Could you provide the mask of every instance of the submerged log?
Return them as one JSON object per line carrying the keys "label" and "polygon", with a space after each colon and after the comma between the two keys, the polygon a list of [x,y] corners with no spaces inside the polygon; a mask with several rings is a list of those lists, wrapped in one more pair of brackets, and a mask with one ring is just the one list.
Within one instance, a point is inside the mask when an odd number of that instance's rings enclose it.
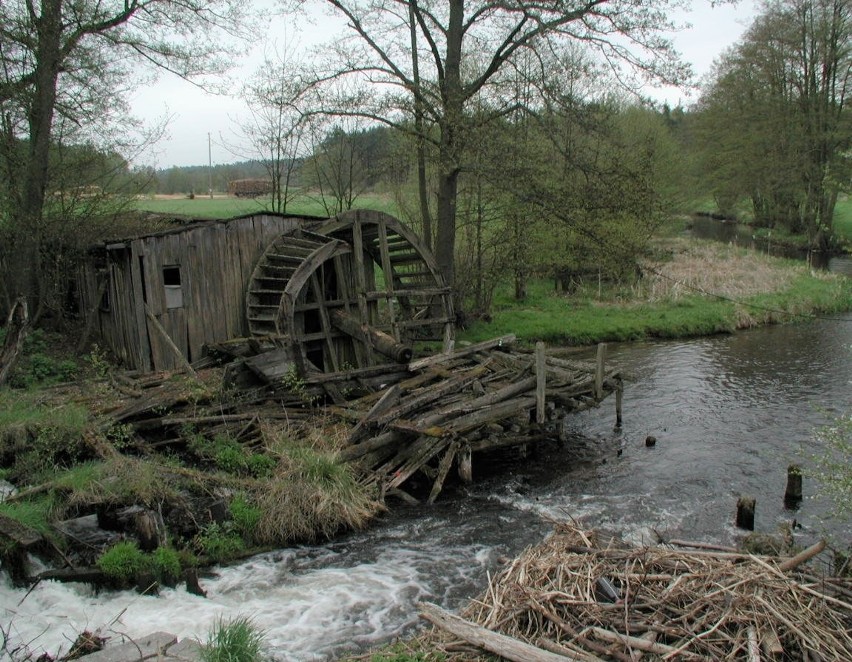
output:
{"label": "submerged log", "polygon": [[736,525],[739,528],[754,531],[754,522],[756,502],[754,498],[750,497],[740,497],[737,502]]}

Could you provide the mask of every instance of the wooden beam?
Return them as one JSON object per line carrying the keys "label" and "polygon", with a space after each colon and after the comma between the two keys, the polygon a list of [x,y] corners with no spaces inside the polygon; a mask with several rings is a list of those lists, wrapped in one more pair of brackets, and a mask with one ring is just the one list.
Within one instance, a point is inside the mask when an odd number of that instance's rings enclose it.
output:
{"label": "wooden beam", "polygon": [[487,341],[477,343],[461,349],[457,349],[449,353],[444,353],[422,358],[412,362],[408,366],[409,371],[415,371],[427,367],[479,352],[514,343],[516,339],[515,334],[509,334]]}
{"label": "wooden beam", "polygon": [[465,620],[449,612],[434,604],[422,602],[418,604],[422,617],[439,627],[489,652],[513,662],[556,662],[579,661],[581,658],[567,656],[550,652],[513,638],[490,630]]}
{"label": "wooden beam", "polygon": [[411,348],[399,342],[393,337],[373,327],[369,323],[359,321],[342,310],[337,309],[330,316],[330,320],[333,325],[342,331],[367,345],[372,346],[375,350],[398,363],[406,363],[411,359],[412,353]]}

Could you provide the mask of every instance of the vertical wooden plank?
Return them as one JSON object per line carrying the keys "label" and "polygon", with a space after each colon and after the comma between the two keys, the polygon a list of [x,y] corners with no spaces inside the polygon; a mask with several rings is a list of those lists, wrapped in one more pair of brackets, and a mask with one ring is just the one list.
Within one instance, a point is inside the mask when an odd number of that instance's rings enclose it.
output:
{"label": "vertical wooden plank", "polygon": [[[334,330],[330,322],[328,311],[325,305],[324,295],[317,276],[316,271],[311,274],[310,281],[314,296],[319,306],[319,312],[322,330],[325,337],[326,354],[335,372],[340,371],[340,365],[332,338],[332,334]],[[328,366],[325,366],[326,371]]]}
{"label": "vertical wooden plank", "polygon": [[[351,254],[344,256],[336,255],[333,259],[337,282],[338,295],[343,301],[344,309],[347,314],[352,314],[351,306],[352,294],[352,290],[350,286],[350,280],[353,276],[352,271],[352,266],[354,262]],[[366,352],[366,348],[359,342],[347,337],[338,341],[339,344],[345,344],[352,347],[354,354],[357,368],[361,368],[365,367],[369,364]]]}
{"label": "vertical wooden plank", "polygon": [[145,372],[150,372],[153,368],[153,353],[147,327],[148,322],[145,310],[146,299],[144,290],[146,263],[145,265],[144,245],[141,240],[133,240],[131,244],[129,260],[129,269],[132,288],[132,310],[131,321],[136,334],[136,341],[133,346],[135,358],[135,367]]}
{"label": "vertical wooden plank", "polygon": [[544,342],[538,341],[535,346],[535,363],[536,385],[536,422],[542,425],[546,420],[546,411],[545,407],[546,393],[546,359],[545,346]]}
{"label": "vertical wooden plank", "polygon": [[[368,304],[366,298],[366,268],[360,214],[357,214],[353,224],[353,246],[352,267],[355,273],[356,293],[360,318],[363,323],[370,323],[370,318]],[[373,362],[373,352],[371,346],[367,340],[364,344],[367,364],[372,366]],[[370,266],[372,266],[372,260],[370,260]]]}
{"label": "vertical wooden plank", "polygon": [[394,277],[387,242],[387,231],[385,218],[382,215],[378,220],[378,230],[380,253],[380,257],[384,274],[386,299],[392,336],[397,342],[401,342],[400,332],[396,320],[394,305]]}
{"label": "vertical wooden plank", "polygon": [[606,353],[606,343],[600,343],[597,347],[595,382],[595,399],[599,401],[603,398],[603,383]]}

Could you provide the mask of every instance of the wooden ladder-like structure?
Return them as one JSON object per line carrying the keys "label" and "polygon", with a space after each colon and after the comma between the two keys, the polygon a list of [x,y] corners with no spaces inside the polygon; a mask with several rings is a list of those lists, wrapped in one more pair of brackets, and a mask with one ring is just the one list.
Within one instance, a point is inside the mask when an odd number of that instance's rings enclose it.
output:
{"label": "wooden ladder-like structure", "polygon": [[275,336],[287,339],[294,349],[294,359],[303,366],[315,366],[326,372],[380,365],[390,357],[397,363],[406,352],[398,352],[401,345],[409,347],[418,339],[439,339],[448,344],[453,337],[454,317],[450,290],[445,285],[433,257],[420,243],[418,238],[394,218],[381,212],[354,211],[345,213],[322,224],[312,232],[302,230],[277,238],[265,251],[256,266],[246,292],[246,312],[250,334],[257,336]]}

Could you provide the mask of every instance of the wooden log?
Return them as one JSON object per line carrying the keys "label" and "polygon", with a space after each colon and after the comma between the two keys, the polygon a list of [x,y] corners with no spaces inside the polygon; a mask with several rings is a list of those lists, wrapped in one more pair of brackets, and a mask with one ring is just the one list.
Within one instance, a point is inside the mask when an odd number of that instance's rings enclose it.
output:
{"label": "wooden log", "polygon": [[439,354],[432,356],[423,358],[409,363],[408,367],[409,371],[415,371],[430,366],[435,365],[460,357],[495,348],[512,344],[516,339],[515,334],[509,334],[487,341],[477,343],[461,349],[454,350],[450,353]]}
{"label": "wooden log", "polygon": [[428,504],[433,504],[442,490],[443,484],[448,474],[454,459],[461,444],[457,441],[451,444],[440,461],[437,474],[427,501]]}
{"label": "wooden log", "polygon": [[764,629],[761,629],[760,636],[762,648],[766,654],[771,659],[776,659],[784,653],[784,648],[775,630],[771,625],[767,625]]}
{"label": "wooden log", "polygon": [[573,658],[543,650],[532,645],[482,627],[474,624],[450,613],[434,604],[422,602],[418,604],[422,617],[439,627],[489,652],[513,662],[565,662],[569,660],[581,660],[577,657]]}
{"label": "wooden log", "polygon": [[356,425],[350,432],[345,443],[349,444],[353,444],[363,437],[368,426],[389,409],[398,401],[400,394],[400,389],[398,385],[393,385],[385,391],[382,396]]}
{"label": "wooden log", "polygon": [[451,377],[437,384],[425,389],[420,393],[405,400],[393,409],[381,415],[376,421],[377,425],[382,425],[399,418],[406,416],[412,412],[425,407],[451,393],[460,391],[487,371],[485,366],[477,366],[460,374]]}
{"label": "wooden log", "polygon": [[366,323],[360,322],[355,318],[342,310],[336,310],[330,314],[330,321],[338,329],[369,346],[391,359],[397,363],[408,363],[412,356],[412,348],[399,342],[391,336],[377,329]]}
{"label": "wooden log", "polygon": [[756,502],[754,498],[750,497],[740,497],[737,502],[736,527],[753,531],[754,529],[754,521]]}
{"label": "wooden log", "polygon": [[747,628],[746,636],[747,642],[747,654],[748,662],[760,662],[760,649],[758,639],[757,630],[753,625]]}
{"label": "wooden log", "polygon": [[541,424],[545,423],[546,419],[545,401],[546,397],[546,361],[545,344],[542,342],[537,342],[535,346],[535,363],[536,385],[536,423]]}
{"label": "wooden log", "polygon": [[621,644],[628,647],[659,655],[667,655],[676,653],[684,659],[700,659],[700,656],[686,652],[664,644],[649,641],[646,639],[614,632],[595,626],[591,626],[586,630],[598,638],[609,642]]}
{"label": "wooden log", "polygon": [[622,411],[623,395],[624,389],[622,380],[618,379],[616,382],[616,428],[622,428]]}
{"label": "wooden log", "polygon": [[446,427],[449,432],[459,434],[489,422],[501,420],[523,411],[531,409],[535,404],[535,396],[524,396],[499,403],[491,407],[470,413],[459,417],[448,423]]}
{"label": "wooden log", "polygon": [[398,487],[436,455],[445,449],[450,444],[449,440],[443,439],[436,439],[428,437],[421,437],[413,445],[413,452],[406,453],[410,458],[398,469],[392,474],[392,478],[387,484],[388,489]]}
{"label": "wooden log", "polygon": [[791,558],[783,562],[779,565],[779,569],[783,571],[791,570],[814,557],[823,551],[826,546],[826,540],[821,540]]}

